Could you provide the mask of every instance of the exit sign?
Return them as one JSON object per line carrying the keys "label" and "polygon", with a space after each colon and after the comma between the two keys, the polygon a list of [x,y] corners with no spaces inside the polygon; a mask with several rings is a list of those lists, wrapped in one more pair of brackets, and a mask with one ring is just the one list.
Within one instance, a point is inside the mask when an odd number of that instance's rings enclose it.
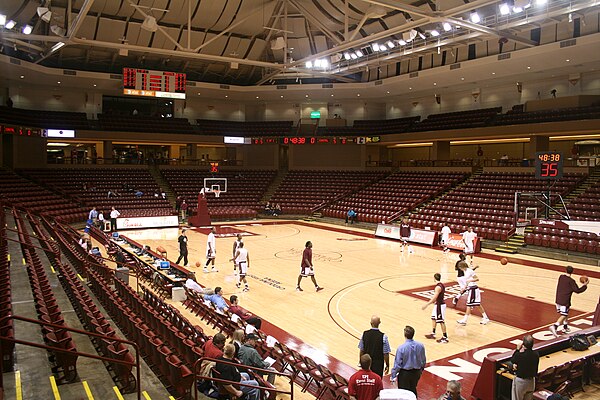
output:
{"label": "exit sign", "polygon": [[320,119],[321,115],[321,112],[319,111],[311,111],[310,116],[311,119]]}

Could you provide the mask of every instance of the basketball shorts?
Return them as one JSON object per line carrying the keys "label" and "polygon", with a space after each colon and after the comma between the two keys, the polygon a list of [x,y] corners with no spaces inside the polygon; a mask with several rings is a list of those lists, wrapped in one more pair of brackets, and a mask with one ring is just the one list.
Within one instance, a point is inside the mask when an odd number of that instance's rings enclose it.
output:
{"label": "basketball shorts", "polygon": [[457,277],[457,281],[460,287],[461,291],[466,289],[467,285],[466,277],[464,276],[460,276],[462,277]]}
{"label": "basketball shorts", "polygon": [[314,271],[312,268],[308,267],[302,267],[301,270],[301,276],[305,277],[309,276],[313,276],[314,275]]}
{"label": "basketball shorts", "polygon": [[473,254],[474,252],[474,248],[473,243],[465,243],[464,253],[467,254]]}
{"label": "basketball shorts", "polygon": [[401,237],[402,242],[405,243],[409,241],[409,237]]}
{"label": "basketball shorts", "polygon": [[569,310],[570,310],[570,306],[567,306],[556,304],[557,313],[558,313],[563,316],[568,316]]}
{"label": "basketball shorts", "polygon": [[214,259],[216,257],[216,253],[211,251],[212,250],[207,249],[206,258],[209,259]]}
{"label": "basketball shorts", "polygon": [[476,286],[468,288],[466,305],[471,307],[474,306],[479,306],[481,303],[481,296],[480,289]]}
{"label": "basketball shorts", "polygon": [[440,243],[445,244],[447,244],[449,241],[449,237],[446,237],[442,236],[440,242]]}
{"label": "basketball shorts", "polygon": [[237,263],[237,264],[239,268],[239,272],[240,278],[241,278],[245,277],[247,273],[248,265],[247,261],[241,261]]}
{"label": "basketball shorts", "polygon": [[445,321],[445,317],[446,305],[444,304],[438,305],[440,304],[434,304],[432,311],[431,319],[436,321],[434,322],[438,323],[442,323]]}

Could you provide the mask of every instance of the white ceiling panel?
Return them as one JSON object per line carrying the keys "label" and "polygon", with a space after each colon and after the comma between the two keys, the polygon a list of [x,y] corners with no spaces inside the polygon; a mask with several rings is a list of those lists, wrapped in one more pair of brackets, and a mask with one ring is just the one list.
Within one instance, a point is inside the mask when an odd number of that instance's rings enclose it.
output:
{"label": "white ceiling panel", "polygon": [[[288,33],[288,37],[296,38],[307,37],[306,24],[304,17],[298,17],[296,18],[288,18],[288,26],[287,30],[291,31],[293,33]],[[283,23],[280,23],[281,29],[285,29]]]}
{"label": "white ceiling panel", "polygon": [[247,58],[252,59],[257,59],[260,57],[264,50],[266,45],[265,41],[261,39],[255,39],[249,52]]}
{"label": "white ceiling panel", "polygon": [[[197,31],[191,31],[191,43],[190,48],[194,49],[201,45],[205,40],[206,33]],[[179,42],[183,47],[187,47],[188,43],[188,36],[187,29],[184,29],[184,30],[179,41]]]}
{"label": "white ceiling panel", "polygon": [[[224,56],[235,57],[243,57],[248,49],[250,44],[250,40],[235,37],[231,37],[228,42],[223,54]],[[231,53],[237,53],[237,56],[232,55]]]}
{"label": "white ceiling panel", "polygon": [[[171,24],[176,24],[187,25],[188,7],[188,0],[171,0],[169,7],[169,12],[165,13],[160,19],[160,22]],[[196,2],[194,1],[192,5],[192,12],[193,12]],[[166,7],[166,3],[164,7],[159,7],[165,9]]]}
{"label": "white ceiling panel", "polygon": [[[221,55],[226,44],[227,40],[227,36],[221,36],[203,48],[202,47],[201,53],[206,54]],[[210,33],[206,35],[205,42],[213,39],[216,35]]]}
{"label": "white ceiling panel", "polygon": [[125,30],[125,22],[123,21],[107,19],[108,18],[100,18],[98,24],[96,39],[99,40],[109,42],[120,42],[120,38],[122,38],[124,34]]}
{"label": "white ceiling panel", "polygon": [[245,15],[243,14],[237,14],[240,7],[240,0],[231,0],[226,2],[225,6],[222,13],[215,23],[211,28],[211,30],[220,31],[225,30],[231,23],[236,18],[236,14],[239,15]]}
{"label": "white ceiling panel", "polygon": [[129,44],[147,47],[149,45],[152,34],[150,32],[141,29],[141,24],[139,23],[129,22],[128,26],[126,38]]}
{"label": "white ceiling panel", "polygon": [[271,2],[263,6],[255,4],[251,7],[249,7],[244,4],[233,23],[235,23],[249,15],[256,10],[259,10],[249,19],[232,30],[233,32],[241,35],[254,36],[257,32],[262,30],[262,27],[267,25],[274,11],[275,6],[275,2]]}
{"label": "white ceiling panel", "polygon": [[317,52],[321,52],[327,50],[328,46],[326,38],[324,35],[318,35],[313,37],[314,44]]}
{"label": "white ceiling panel", "polygon": [[[82,24],[81,24],[77,34],[77,37],[91,40],[94,39],[96,30],[97,18],[93,16],[86,15]],[[76,14],[72,14],[71,21],[74,21],[76,17]]]}
{"label": "white ceiling panel", "polygon": [[192,21],[193,26],[194,26],[206,29],[209,28],[215,24],[223,9],[223,3],[219,1],[201,1],[195,16]]}
{"label": "white ceiling panel", "polygon": [[[154,33],[154,38],[152,42],[152,48],[160,48],[164,49],[173,50],[177,47],[175,45],[172,41],[168,40],[164,33],[160,31]],[[176,41],[177,41],[179,34],[179,28],[171,28],[165,27],[164,29],[167,34]]]}

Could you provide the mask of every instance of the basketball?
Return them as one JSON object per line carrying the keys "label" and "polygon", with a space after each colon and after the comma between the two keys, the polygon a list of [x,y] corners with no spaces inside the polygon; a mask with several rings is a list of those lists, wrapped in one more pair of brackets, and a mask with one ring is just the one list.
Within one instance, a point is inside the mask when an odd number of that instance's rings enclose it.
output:
{"label": "basketball", "polygon": [[507,265],[508,263],[508,262],[507,258],[503,257],[500,259],[500,263],[503,265]]}
{"label": "basketball", "polygon": [[580,283],[585,284],[589,282],[589,278],[587,276],[583,275],[579,278],[580,282]]}
{"label": "basketball", "polygon": [[198,260],[195,264],[196,267],[201,267],[201,264]]}

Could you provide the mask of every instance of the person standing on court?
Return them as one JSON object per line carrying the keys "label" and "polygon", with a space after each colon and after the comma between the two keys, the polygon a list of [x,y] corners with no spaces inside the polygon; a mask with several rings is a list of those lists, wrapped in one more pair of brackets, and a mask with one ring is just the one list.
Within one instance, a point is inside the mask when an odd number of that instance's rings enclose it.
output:
{"label": "person standing on court", "polygon": [[441,273],[434,273],[434,279],[436,283],[433,296],[422,308],[424,311],[430,304],[434,304],[431,317],[432,321],[432,333],[424,336],[430,339],[435,339],[436,335],[436,327],[439,323],[442,331],[442,337],[436,342],[441,343],[448,343],[447,330],[446,332],[445,315],[446,308],[445,299],[445,287],[443,283],[441,283]]}
{"label": "person standing on court", "polygon": [[120,212],[116,210],[114,206],[111,208],[110,217],[111,227],[111,231],[115,231],[117,228],[117,219],[120,215]]}
{"label": "person standing on court", "polygon": [[351,376],[348,381],[348,393],[351,400],[377,400],[379,393],[383,388],[383,383],[381,377],[370,369],[371,365],[371,357],[367,354],[363,354],[360,358],[360,367],[362,368]]}
{"label": "person standing on court", "polygon": [[515,374],[512,385],[512,393],[511,400],[532,400],[535,389],[535,378],[537,375],[539,363],[539,353],[533,350],[534,338],[530,335],[524,335],[522,343],[518,344],[515,351],[512,356],[511,360]]}
{"label": "person standing on court", "polygon": [[389,372],[389,354],[391,351],[388,338],[384,333],[379,330],[379,326],[381,322],[380,317],[376,315],[372,315],[370,323],[371,329],[364,331],[358,346],[360,351],[359,356],[362,360],[362,355],[369,354],[371,361],[371,370],[376,374],[382,377]]}
{"label": "person standing on court", "polygon": [[411,233],[411,229],[410,225],[408,221],[408,218],[404,217],[401,223],[400,228],[400,234],[402,243],[401,244],[401,251],[403,252],[408,243]]}
{"label": "person standing on court", "polygon": [[397,381],[398,388],[408,390],[414,393],[418,399],[417,389],[417,385],[426,364],[426,359],[425,348],[423,344],[414,340],[413,339],[415,332],[414,328],[407,325],[404,329],[405,342],[397,348],[394,365],[391,375],[390,382]]}
{"label": "person standing on court", "polygon": [[556,338],[558,335],[557,330],[562,323],[563,327],[563,331],[567,333],[571,332],[568,326],[568,315],[571,304],[571,298],[573,293],[583,293],[587,288],[588,281],[586,281],[580,288],[571,276],[574,270],[572,266],[566,266],[566,274],[560,275],[557,285],[555,301],[557,311],[560,315],[556,322],[548,328]]}
{"label": "person standing on court", "polygon": [[208,273],[208,265],[212,262],[212,267],[211,272],[218,272],[218,268],[215,268],[216,248],[216,237],[215,239],[216,228],[212,226],[210,232],[207,238],[207,245],[206,256],[207,260],[203,272]]}
{"label": "person standing on court", "polygon": [[236,284],[237,289],[241,287],[241,283],[244,282],[244,287],[243,291],[245,292],[249,291],[249,287],[248,283],[246,279],[247,270],[250,262],[249,257],[248,250],[244,248],[244,243],[240,242],[238,247],[233,258],[229,261],[234,261],[239,267],[239,280]]}
{"label": "person standing on court", "polygon": [[178,258],[175,264],[179,264],[179,263],[183,257],[184,263],[184,267],[187,267],[188,263],[188,250],[187,245],[188,239],[186,235],[186,229],[182,229],[181,233],[178,239],[180,253]]}
{"label": "person standing on court", "polygon": [[242,237],[241,233],[237,233],[237,238],[233,245],[232,259],[234,263],[234,270],[235,272],[238,266],[236,260],[236,252],[239,246],[242,242]]}
{"label": "person standing on court", "polygon": [[317,292],[318,292],[324,289],[318,285],[316,280],[314,276],[314,270],[312,260],[312,242],[307,240],[303,254],[301,265],[301,271],[298,277],[296,291],[303,291],[300,285],[303,278],[310,276],[313,283]]}

